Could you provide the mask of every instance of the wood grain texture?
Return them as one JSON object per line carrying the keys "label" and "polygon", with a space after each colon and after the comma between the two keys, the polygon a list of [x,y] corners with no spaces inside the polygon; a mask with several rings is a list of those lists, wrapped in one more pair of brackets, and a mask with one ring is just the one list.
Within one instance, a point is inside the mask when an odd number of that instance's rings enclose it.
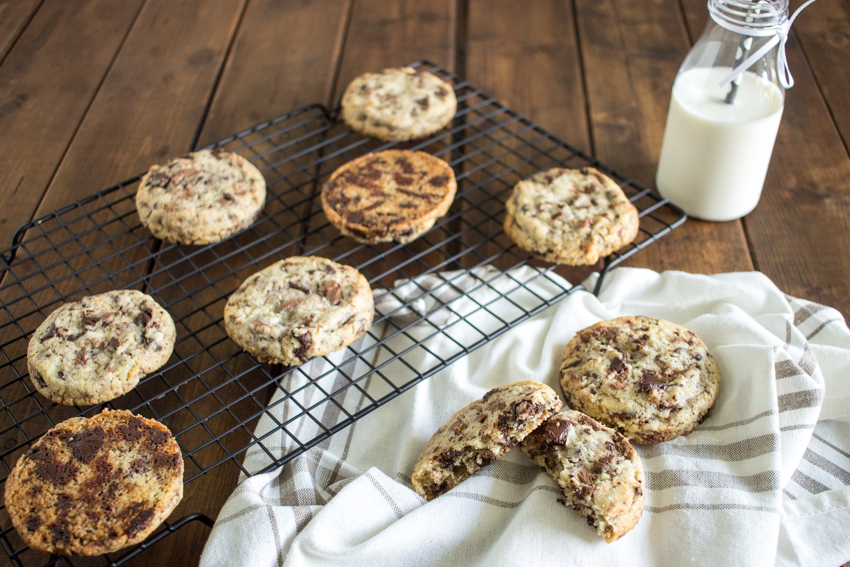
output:
{"label": "wood grain texture", "polygon": [[[468,21],[466,76],[470,83],[582,151],[591,152],[590,134],[588,129],[587,104],[583,88],[581,61],[572,3],[555,0],[534,2],[535,10],[529,10],[527,3],[515,0],[473,0],[469,2]],[[558,273],[571,282],[580,282],[592,272],[593,268],[558,267]],[[484,190],[502,190],[497,184],[486,184],[486,176],[473,176],[472,181],[478,183],[485,182]],[[522,169],[520,176],[534,174],[533,169]],[[476,147],[468,147],[467,152],[476,152]],[[475,233],[469,237],[473,240],[479,236]],[[536,167],[552,167],[553,163]],[[507,175],[507,180],[513,183],[514,179]],[[494,215],[502,211],[491,210]],[[503,151],[501,147],[495,153]]]}
{"label": "wood grain texture", "polygon": [[41,4],[42,0],[0,0],[0,61],[4,58],[8,51],[17,39]]}
{"label": "wood grain texture", "polygon": [[466,77],[476,87],[583,151],[591,151],[586,112],[586,102],[582,86],[581,61],[571,3],[556,0],[535,2],[533,10],[529,10],[527,3],[514,0],[472,0],[469,4]]}
{"label": "wood grain texture", "polygon": [[452,0],[437,0],[426,2],[418,2],[414,0],[400,0],[396,2],[388,2],[381,0],[355,0],[343,53],[338,83],[334,96],[334,102],[353,78],[360,74],[403,65],[421,59],[427,59],[454,71],[455,39],[455,16],[456,2]]}
{"label": "wood grain texture", "polygon": [[138,11],[143,0],[131,0],[116,3],[105,0],[84,0],[72,3],[61,0],[49,0],[42,5],[0,67],[0,130],[4,134],[0,143],[0,245],[4,248],[10,244],[12,235],[19,226],[31,219],[56,169]]}
{"label": "wood grain texture", "polygon": [[[835,105],[841,106],[841,95],[829,106],[808,62],[820,56],[821,50],[805,57],[794,31],[786,49],[789,65],[796,82],[795,86],[786,92],[784,113],[760,202],[753,213],[743,219],[757,268],[769,277],[786,293],[835,307],[846,317],[850,310],[850,260],[845,253],[847,236],[850,232],[850,159],[833,118]],[[706,7],[697,0],[683,0],[683,9],[692,34],[698,36],[708,18]],[[796,22],[821,19],[828,2],[818,2],[806,9]],[[835,71],[846,68],[846,53],[843,67],[827,70],[820,66],[822,73],[830,73],[834,76],[827,82],[839,84],[848,82],[847,74]],[[831,29],[832,23],[821,20],[820,24],[808,22],[809,27],[821,25]],[[796,1],[790,4],[793,11],[801,2]],[[831,6],[832,16],[839,16]],[[847,2],[838,2],[846,9]]]}
{"label": "wood grain texture", "polygon": [[202,147],[231,134],[308,104],[316,103],[331,104],[336,67],[339,61],[351,0],[324,0],[317,2],[281,2],[277,0],[255,0],[249,3],[213,101],[198,143]]}
{"label": "wood grain texture", "polygon": [[[648,187],[653,187],[673,81],[680,65],[690,48],[690,43],[675,0],[650,1],[646,0],[577,0],[576,8],[595,157],[621,173]],[[707,223],[691,219],[655,245],[626,260],[625,265],[650,268],[656,270],[674,269],[707,274],[753,269],[740,221],[725,223]]]}
{"label": "wood grain texture", "polygon": [[[188,0],[149,0],[142,9],[114,61],[67,150],[36,214],[42,215],[146,169],[153,164],[190,149],[204,116],[226,54],[244,6],[244,1],[218,0],[201,3]],[[207,530],[197,524],[170,537],[174,545],[195,544],[184,547],[157,548],[138,558],[136,565],[146,563],[163,564],[173,557],[194,558],[199,556]],[[186,485],[183,501],[171,516],[172,521],[202,508],[196,500],[205,500],[212,487],[199,483]],[[164,421],[177,434],[187,427],[188,411]],[[198,436],[208,438],[202,428],[196,428],[178,438],[183,445],[198,445]],[[137,387],[151,400],[164,386],[155,379]],[[159,415],[166,415],[178,402],[172,394],[155,405]],[[105,238],[97,233],[82,238],[83,245],[94,247]],[[124,254],[130,261],[150,254],[146,246]],[[70,279],[56,288],[62,293],[69,293],[80,283]],[[134,392],[115,401],[119,406],[139,403]],[[225,486],[214,486],[222,501],[233,487],[234,481]],[[115,278],[117,287],[124,287],[132,272],[126,272],[124,277]],[[114,259],[100,261],[106,269],[125,262]],[[181,395],[198,395],[189,385]],[[111,234],[123,228],[114,224],[106,230]],[[78,262],[87,263],[84,256]],[[143,414],[151,415],[145,407]]]}
{"label": "wood grain texture", "polygon": [[[819,2],[808,7],[804,11],[795,21],[793,30],[806,56],[806,61],[810,67],[841,136],[846,148],[850,148],[850,86],[847,74],[839,71],[848,67],[848,54],[850,54],[850,3],[846,0],[836,0],[827,2]],[[791,5],[795,8],[801,3],[795,0]]]}
{"label": "wood grain texture", "polygon": [[67,152],[37,212],[40,216],[145,170],[152,164],[161,162],[190,149],[196,133],[202,122],[230,41],[245,1],[215,0],[199,3],[192,0],[149,0],[142,10]]}
{"label": "wood grain texture", "polygon": [[774,281],[784,292],[837,308],[846,318],[850,311],[850,258],[847,254],[846,238],[850,230],[850,161],[819,90],[796,42],[791,40],[787,49],[788,59],[797,83],[786,95],[785,109],[760,204],[744,220],[758,268]]}
{"label": "wood grain texture", "polygon": [[[432,2],[372,0],[132,0],[124,2],[45,0],[29,21],[40,0],[0,0],[0,58],[9,50],[0,70],[0,222],[0,249],[19,225],[29,220],[43,197],[39,215],[133,174],[192,145],[202,145],[312,101],[331,105],[355,75],[426,58],[465,74],[471,83],[640,183],[652,187],[673,79],[680,63],[707,20],[705,0],[535,0],[439,0]],[[790,65],[799,84],[790,93],[762,203],[743,222],[707,223],[692,220],[629,261],[629,265],[707,273],[752,269],[748,237],[758,266],[787,292],[837,306],[847,315],[850,262],[843,254],[848,245],[848,128],[847,47],[850,43],[850,2],[845,0],[815,3],[794,26],[800,42],[789,45]],[[236,482],[237,467],[230,461],[187,485],[184,501],[171,520],[199,510],[214,518]],[[210,530],[194,522],[125,565],[196,564]],[[215,295],[201,276],[187,279],[187,302]],[[239,429],[221,442],[235,453],[251,436]],[[207,464],[227,455],[216,443],[194,455]],[[206,387],[194,378],[179,390],[185,398],[203,396]],[[182,436],[193,447],[210,439],[200,425]],[[231,425],[232,416],[220,414],[206,424],[214,430]],[[202,416],[218,404],[208,396],[192,406]],[[209,385],[226,376],[211,371],[202,377]],[[169,423],[184,428],[195,421],[186,415]],[[103,565],[103,560],[74,559],[74,565]],[[212,348],[209,356],[218,357],[231,343]],[[233,407],[239,419],[249,408]],[[24,407],[16,406],[15,416],[27,414]],[[161,408],[174,401],[156,400]],[[15,348],[25,353],[24,339]],[[34,419],[25,428],[41,427]]]}

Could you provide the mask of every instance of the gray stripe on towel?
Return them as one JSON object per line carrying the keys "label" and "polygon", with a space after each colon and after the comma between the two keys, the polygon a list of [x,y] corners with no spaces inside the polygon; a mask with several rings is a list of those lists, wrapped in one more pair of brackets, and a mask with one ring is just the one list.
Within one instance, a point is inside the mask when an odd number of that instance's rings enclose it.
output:
{"label": "gray stripe on towel", "polygon": [[397,518],[401,519],[404,515],[398,505],[386,490],[369,472],[364,474],[391,508],[395,514]]}
{"label": "gray stripe on towel", "polygon": [[767,492],[780,489],[777,471],[770,470],[747,476],[736,475],[711,471],[687,470],[676,470],[666,469],[659,472],[646,472],[647,485],[650,490],[664,490],[669,488],[687,486],[706,488],[723,488],[753,493]]}
{"label": "gray stripe on towel", "polygon": [[652,459],[664,455],[676,455],[704,459],[711,459],[732,462],[746,460],[763,455],[776,452],[779,446],[777,435],[773,434],[766,434],[723,445],[699,444],[659,444],[643,446],[641,450],[641,457],[645,459]]}
{"label": "gray stripe on towel", "polygon": [[467,492],[449,491],[440,497],[452,497],[473,500],[495,506],[509,509],[516,508],[522,504],[532,493],[539,491],[545,491],[557,494],[562,496],[562,491],[552,486],[543,485],[539,485],[532,488],[525,497],[518,501],[510,502],[471,492]]}
{"label": "gray stripe on towel", "polygon": [[774,365],[776,379],[783,379],[796,376],[804,375],[802,369],[797,364],[790,360],[779,360]]}
{"label": "gray stripe on towel", "polygon": [[826,446],[847,458],[850,459],[850,453],[847,452],[838,447],[817,434],[816,432],[811,435],[820,442]]}
{"label": "gray stripe on towel", "polygon": [[671,511],[684,510],[724,511],[729,510],[743,510],[775,513],[779,513],[775,508],[760,506],[731,503],[710,504],[686,503],[679,503],[661,507],[645,506],[646,511],[654,513],[663,513]]}
{"label": "gray stripe on towel", "polygon": [[802,458],[841,481],[846,486],[850,485],[850,472],[842,468],[820,455],[809,449],[807,449]]}
{"label": "gray stripe on towel", "polygon": [[776,413],[772,410],[767,410],[747,419],[722,425],[712,426],[702,424],[697,431],[719,431],[743,425],[746,425],[764,417],[770,416]]}
{"label": "gray stripe on towel", "polygon": [[819,406],[822,402],[824,393],[822,389],[809,389],[778,396],[778,407],[780,413],[800,409]]}
{"label": "gray stripe on towel", "polygon": [[819,494],[827,491],[830,489],[821,483],[798,470],[796,470],[791,477],[794,482],[807,491],[813,494]]}

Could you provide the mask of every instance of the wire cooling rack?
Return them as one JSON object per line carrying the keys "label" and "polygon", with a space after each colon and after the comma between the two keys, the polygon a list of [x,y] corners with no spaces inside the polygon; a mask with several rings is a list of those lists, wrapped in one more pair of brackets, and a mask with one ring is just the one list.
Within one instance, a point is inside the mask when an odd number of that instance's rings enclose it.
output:
{"label": "wire cooling rack", "polygon": [[[23,226],[1,258],[0,277],[0,482],[4,483],[16,461],[47,429],[72,416],[98,414],[103,408],[128,409],[163,422],[173,432],[184,454],[186,484],[223,465],[247,476],[259,472],[243,466],[247,452],[261,453],[266,470],[287,462],[483,344],[579,289],[554,274],[553,267],[533,260],[503,233],[504,203],[516,181],[553,166],[595,166],[613,177],[640,211],[640,231],[636,241],[605,259],[601,274],[685,221],[684,213],[645,188],[621,176],[433,63],[413,63],[453,83],[460,104],[453,124],[428,140],[402,144],[384,143],[352,132],[322,105],[306,106],[213,144],[243,154],[262,170],[268,185],[268,201],[261,217],[247,230],[223,242],[203,247],[172,245],[155,240],[139,222],[133,199],[140,175]],[[321,372],[261,364],[239,349],[226,335],[221,320],[226,299],[249,274],[291,255],[320,255],[355,266],[375,288],[392,289],[398,281],[442,273],[436,284],[426,287],[414,280],[405,287],[414,291],[376,314],[375,325],[364,340],[324,359]],[[169,364],[146,378],[131,392],[111,402],[87,408],[54,405],[36,393],[26,374],[27,339],[48,314],[64,302],[117,288],[136,288],[150,294],[173,315],[179,335]],[[393,147],[423,150],[448,161],[457,173],[458,193],[451,210],[431,231],[410,244],[363,245],[342,236],[326,221],[317,200],[322,183],[335,168],[363,154]],[[198,520],[209,526],[218,510],[190,510],[184,502],[173,515],[182,519],[164,525],[144,543],[125,551],[84,562],[99,565],[119,565],[187,524]],[[80,560],[41,554],[28,549],[14,530],[4,506],[0,508],[0,544],[13,565],[78,564]],[[442,325],[415,307],[425,301],[452,314]],[[452,338],[460,324],[475,338],[461,341]],[[437,339],[454,347],[436,352],[428,346]],[[269,442],[272,435],[285,441],[281,446]],[[287,404],[286,418],[281,418],[280,404]]]}

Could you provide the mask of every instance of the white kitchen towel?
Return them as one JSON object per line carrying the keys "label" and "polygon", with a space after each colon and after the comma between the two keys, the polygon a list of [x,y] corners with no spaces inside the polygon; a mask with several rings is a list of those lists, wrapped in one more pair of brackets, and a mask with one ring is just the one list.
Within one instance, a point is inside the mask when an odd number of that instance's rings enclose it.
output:
{"label": "white kitchen towel", "polygon": [[[608,275],[599,298],[581,290],[468,355],[277,470],[243,479],[220,513],[201,559],[201,566],[327,566],[584,565],[839,565],[850,558],[850,332],[837,310],[786,296],[759,272],[708,276],[619,268]],[[638,446],[647,475],[646,507],[637,528],[613,544],[605,544],[578,514],[558,503],[559,487],[516,449],[446,494],[426,504],[410,487],[409,475],[428,438],[458,409],[500,384],[529,379],[545,382],[559,392],[558,367],[563,347],[577,331],[598,321],[636,313],[670,320],[696,331],[716,358],[722,374],[720,394],[711,417],[690,435],[663,444]],[[306,376],[320,377],[326,363],[318,359],[285,379],[284,389],[299,394],[287,401],[276,395],[255,433],[263,441],[247,453],[245,469],[256,472],[295,446],[291,436],[318,426],[310,415],[287,423],[315,395]],[[415,369],[425,369],[476,340],[474,327],[458,324],[457,316],[481,303],[474,293],[495,293],[476,286],[481,274],[454,281],[456,303],[408,330],[426,339],[427,349],[392,341],[410,341],[400,335],[389,339],[389,349],[411,348],[404,358]],[[531,267],[505,273],[499,292],[517,281],[531,281],[517,302],[541,300],[561,290],[551,273],[541,279]],[[426,299],[404,312],[390,296],[376,301],[377,309],[402,319],[434,308]],[[349,411],[363,405],[364,391],[382,382],[371,376],[360,389],[348,388],[338,402]],[[447,288],[443,279],[431,275],[401,289],[404,302],[424,288]],[[354,364],[342,369],[346,380],[365,371]],[[325,411],[318,420],[337,424],[340,412]],[[388,355],[376,347],[369,351],[372,364]],[[497,308],[509,311],[515,303],[496,303]],[[448,324],[447,337],[433,329]]]}

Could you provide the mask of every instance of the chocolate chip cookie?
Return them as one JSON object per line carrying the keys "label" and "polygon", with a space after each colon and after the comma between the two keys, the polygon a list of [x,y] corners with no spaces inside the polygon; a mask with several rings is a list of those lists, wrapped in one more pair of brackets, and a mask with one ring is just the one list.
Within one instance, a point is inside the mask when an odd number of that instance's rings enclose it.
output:
{"label": "chocolate chip cookie", "polygon": [[81,417],[62,422],[42,436],[26,454],[22,455],[6,481],[5,504],[13,525],[27,545],[38,551],[67,555],[95,555],[112,552],[144,540],[176,507],[183,495],[183,462],[178,444],[165,426],[153,420],[134,415],[127,411],[106,411],[89,419]]}
{"label": "chocolate chip cookie", "polygon": [[424,137],[441,129],[451,121],[457,109],[457,100],[451,85],[427,71],[404,67],[387,69],[377,73],[366,73],[355,78],[347,87],[341,100],[341,115],[346,124],[354,130],[375,138],[388,141],[403,141]]}
{"label": "chocolate chip cookie", "polygon": [[155,165],[143,176],[136,197],[136,205],[141,222],[158,238],[176,243],[201,245],[220,241],[252,224],[263,210],[266,196],[266,183],[260,171],[243,157],[221,148],[202,150],[175,158],[164,165]]}
{"label": "chocolate chip cookie", "polygon": [[229,336],[244,349],[260,361],[295,366],[302,364],[312,357],[328,354],[353,343],[371,327],[374,311],[373,299],[368,281],[356,269],[319,257],[291,257],[274,264],[250,276],[229,298],[224,311],[225,328]]}
{"label": "chocolate chip cookie", "polygon": [[28,343],[27,362],[30,378],[37,391],[54,402],[67,405],[89,405],[111,400],[133,389],[143,376],[156,370],[166,363],[172,352],[176,337],[175,325],[169,314],[149,296],[136,290],[118,290],[91,296],[76,302],[64,304],[49,315],[36,330]]}
{"label": "chocolate chip cookie", "polygon": [[591,265],[634,240],[638,232],[639,220],[637,209],[630,203],[617,183],[594,168],[586,167],[579,169],[553,168],[539,173],[516,184],[506,204],[505,232],[522,248],[545,261],[570,265]]}
{"label": "chocolate chip cookie", "polygon": [[704,344],[692,331],[668,321],[641,316],[627,316],[593,325],[577,333],[565,348],[560,369],[561,383],[567,404],[573,409],[579,410],[639,443],[659,443],[689,433],[706,419],[718,396],[720,379],[718,366]]}
{"label": "chocolate chip cookie", "polygon": [[366,244],[393,241],[404,243],[410,242],[432,228],[437,219],[446,214],[454,199],[457,186],[453,169],[444,161],[425,153],[406,150],[389,150],[374,154],[367,154],[344,165],[334,171],[322,189],[321,203],[328,220],[344,234]]}
{"label": "chocolate chip cookie", "polygon": [[645,478],[641,459],[626,438],[618,432],[601,424],[579,411],[565,410],[550,418],[521,442],[520,448],[528,457],[544,469],[562,487],[566,499],[564,503],[586,517],[588,524],[595,527],[599,535],[610,544],[629,531],[639,522],[644,505]]}
{"label": "chocolate chip cookie", "polygon": [[446,492],[500,457],[522,440],[550,416],[562,408],[563,404],[554,391],[547,385],[534,381],[522,381],[494,388],[485,394],[482,399],[475,401],[455,413],[449,421],[435,432],[420,455],[413,472],[412,483],[416,492],[429,501]]}

